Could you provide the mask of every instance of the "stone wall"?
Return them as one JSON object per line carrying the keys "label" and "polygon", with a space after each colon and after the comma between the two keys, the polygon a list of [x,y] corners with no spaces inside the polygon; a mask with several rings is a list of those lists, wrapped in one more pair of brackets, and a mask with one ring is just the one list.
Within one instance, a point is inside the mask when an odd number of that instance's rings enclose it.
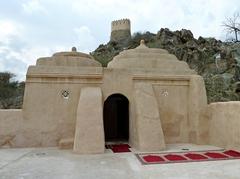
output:
{"label": "stone wall", "polygon": [[120,19],[122,20],[118,20],[112,21],[111,26],[111,31],[122,30],[130,30],[130,20],[128,19]]}
{"label": "stone wall", "polygon": [[130,30],[115,30],[117,31],[112,31],[111,34],[111,41],[118,41],[127,40],[131,39],[131,35]]}
{"label": "stone wall", "polygon": [[120,20],[112,21],[111,26],[111,41],[115,41],[128,40],[131,38],[130,20],[128,19],[122,19]]}

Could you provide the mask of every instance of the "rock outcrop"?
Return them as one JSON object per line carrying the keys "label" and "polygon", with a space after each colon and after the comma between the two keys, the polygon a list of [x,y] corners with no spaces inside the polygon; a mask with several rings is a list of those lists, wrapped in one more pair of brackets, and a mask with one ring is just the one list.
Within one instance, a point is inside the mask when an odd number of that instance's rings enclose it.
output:
{"label": "rock outcrop", "polygon": [[112,40],[105,45],[100,45],[96,50],[91,53],[103,66],[106,66],[108,62],[112,60],[114,56],[115,56],[125,49],[131,49],[137,47],[141,39],[145,40],[147,46],[157,48],[162,48],[177,56],[178,59],[187,62],[191,69],[193,69],[204,78],[207,90],[208,102],[231,101],[240,100],[240,44],[235,43],[223,42],[214,38],[205,38],[200,36],[198,39],[195,39],[191,31],[185,29],[174,31],[172,31],[167,28],[162,28],[155,34],[149,32],[141,33],[136,33],[129,39],[118,41],[114,41]]}

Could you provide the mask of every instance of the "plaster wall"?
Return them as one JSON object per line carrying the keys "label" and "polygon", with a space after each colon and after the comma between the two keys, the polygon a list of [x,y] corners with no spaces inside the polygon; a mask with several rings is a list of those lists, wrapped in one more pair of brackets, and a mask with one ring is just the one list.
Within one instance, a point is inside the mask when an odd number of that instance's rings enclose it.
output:
{"label": "plaster wall", "polygon": [[[39,76],[29,75],[26,82],[26,87],[24,99],[24,103],[21,121],[22,127],[19,132],[21,138],[20,142],[16,141],[14,145],[18,147],[58,146],[60,140],[74,138],[76,122],[77,110],[81,89],[85,87],[101,87],[103,98],[103,104],[109,95],[119,93],[127,97],[129,101],[129,143],[134,147],[140,147],[138,128],[138,118],[136,115],[136,100],[134,94],[136,85],[140,82],[151,86],[153,90],[152,96],[156,101],[158,116],[159,114],[158,122],[160,126],[159,131],[163,128],[163,135],[166,143],[190,142],[190,133],[193,129],[192,120],[190,113],[194,108],[189,107],[189,95],[194,93],[190,84],[191,76],[174,76],[170,77],[160,76],[152,78],[147,77],[147,72],[142,74],[145,78],[134,77],[132,70],[104,68],[100,73],[96,73],[99,69],[94,69],[95,77],[93,71],[82,70],[79,67],[78,71],[84,71],[85,75],[81,74],[77,74],[66,77],[58,76],[57,72],[53,77],[43,73]],[[69,91],[69,96],[66,100],[62,95],[63,90]],[[197,130],[198,127],[198,121],[194,125]],[[196,82],[195,87],[203,84]],[[92,78],[86,78],[87,75]],[[196,98],[195,103],[198,103]],[[143,132],[141,135],[145,135]],[[145,102],[147,103],[147,98]],[[145,105],[143,100],[143,105]]]}
{"label": "plaster wall", "polygon": [[[102,73],[101,68],[93,68],[89,70],[77,68],[75,74],[73,69],[70,74],[63,75],[64,71],[61,70],[61,68],[57,70],[53,68],[51,74],[47,73],[49,69],[46,67],[41,69],[41,71],[37,71],[38,75],[34,75],[33,70],[39,70],[39,68],[33,69],[29,69],[25,90],[23,110],[23,119],[24,129],[22,130],[22,134],[25,140],[22,143],[22,145],[31,147],[42,146],[57,146],[60,140],[65,139],[74,138],[76,121],[77,109],[81,88],[88,86],[89,87],[99,87],[101,83],[100,77]],[[65,91],[69,92],[69,96],[66,98],[61,94]],[[86,77],[86,72],[89,77]]]}
{"label": "plaster wall", "polygon": [[231,101],[233,102],[225,102],[213,103],[209,105],[207,111],[208,111],[209,127],[209,142],[211,145],[215,145],[220,147],[232,149],[236,149],[240,150],[240,115],[239,117],[240,111],[240,102],[235,102]]}
{"label": "plaster wall", "polygon": [[[88,116],[90,121],[102,121],[102,115],[90,115],[96,103],[96,109],[99,113],[103,107],[99,101],[103,103],[112,94],[120,94],[125,96],[129,101],[129,142],[131,146],[143,151],[158,150],[164,149],[166,143],[179,143],[188,142],[199,143],[202,134],[198,124],[202,124],[199,117],[202,110],[207,105],[206,100],[206,94],[202,78],[189,68],[185,62],[179,62],[175,56],[168,54],[166,50],[158,49],[150,49],[145,46],[142,40],[140,46],[134,49],[123,51],[110,62],[107,68],[103,68],[89,55],[77,52],[63,52],[57,53],[49,58],[40,58],[37,62],[37,66],[30,66],[27,73],[27,76],[22,115],[21,127],[19,131],[19,141],[17,140],[14,145],[18,147],[32,147],[67,146],[72,146],[72,141],[76,144],[75,149],[82,154],[82,152],[77,144],[87,140],[83,137],[83,141],[79,141],[82,136],[86,135],[91,136],[96,136],[100,134],[95,130],[90,130],[93,132],[83,132],[84,126],[91,123],[85,123],[84,116]],[[87,89],[95,89],[93,94],[98,91],[102,95],[97,95],[96,101],[92,100],[91,95],[87,93]],[[85,104],[93,107],[85,110]],[[104,139],[101,138],[100,144],[104,144]],[[82,90],[86,93],[81,95]]]}
{"label": "plaster wall", "polygon": [[[91,70],[86,70],[86,67],[76,69],[82,73],[68,74],[63,77],[62,72],[54,71],[54,67],[52,70],[55,74],[48,75],[48,67],[39,71],[39,67],[36,69],[30,69],[26,84],[25,97],[24,95],[23,117],[23,121],[25,128],[22,133],[23,137],[26,139],[22,144],[22,145],[34,147],[35,146],[57,146],[60,140],[74,138],[76,121],[77,110],[81,89],[85,87],[100,87],[102,90],[103,102],[112,94],[119,93],[127,97],[129,101],[129,123],[130,133],[129,142],[134,145],[135,138],[134,131],[136,131],[134,123],[135,116],[132,93],[132,79],[128,70],[111,69],[105,68],[103,73],[102,68],[96,68],[92,67]],[[69,92],[69,98],[65,99],[61,93],[65,90]],[[36,71],[40,75],[34,75]],[[29,136],[34,136],[34,138],[27,137]]]}
{"label": "plaster wall", "polygon": [[97,87],[87,87],[81,89],[81,92],[78,105],[77,114],[75,134],[73,150],[75,153],[84,154],[91,153],[89,154],[98,153],[104,153],[105,148],[104,133],[103,119],[102,112],[103,114],[102,93],[101,88]]}
{"label": "plaster wall", "polygon": [[129,103],[129,141],[130,145],[135,146],[137,146],[137,140],[138,142],[137,135],[136,127],[135,122],[136,124],[135,115],[135,111],[133,93],[133,83],[131,73],[132,72],[126,69],[122,69],[104,68],[104,71],[103,82],[101,86],[103,95],[103,103],[110,95],[119,93],[123,95],[128,99]]}
{"label": "plaster wall", "polygon": [[188,81],[174,81],[174,80],[169,82],[163,81],[158,81],[160,82],[154,84],[155,93],[157,97],[158,104],[160,116],[162,122],[163,130],[166,142],[166,143],[170,143],[189,142],[188,137],[189,128],[188,121],[189,120],[188,116],[189,108],[188,110],[188,105],[189,97],[188,99],[189,90]]}
{"label": "plaster wall", "polygon": [[0,147],[16,147],[16,143],[20,138],[19,134],[21,133],[22,117],[22,110],[12,109],[10,110],[0,110]]}
{"label": "plaster wall", "polygon": [[157,151],[165,149],[166,145],[165,144],[165,138],[163,132],[161,120],[159,113],[157,101],[154,92],[153,88],[151,83],[141,82],[135,82],[134,87],[134,98],[135,103],[134,103],[136,110],[136,124],[135,124],[137,132],[138,139],[137,144],[137,149],[141,151]]}

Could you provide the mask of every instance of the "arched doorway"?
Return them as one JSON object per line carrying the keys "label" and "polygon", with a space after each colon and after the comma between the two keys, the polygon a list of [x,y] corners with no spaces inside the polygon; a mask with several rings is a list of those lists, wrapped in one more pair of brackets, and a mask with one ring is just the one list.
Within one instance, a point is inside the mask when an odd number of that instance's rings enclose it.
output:
{"label": "arched doorway", "polygon": [[115,94],[111,95],[105,100],[104,105],[104,123],[105,141],[128,141],[129,137],[129,102],[127,98],[124,95],[120,94]]}

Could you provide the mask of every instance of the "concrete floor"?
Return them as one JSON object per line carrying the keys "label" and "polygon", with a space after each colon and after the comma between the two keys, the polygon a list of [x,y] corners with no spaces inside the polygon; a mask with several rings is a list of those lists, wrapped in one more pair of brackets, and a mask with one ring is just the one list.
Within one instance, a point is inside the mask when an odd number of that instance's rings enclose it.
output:
{"label": "concrete floor", "polygon": [[[119,153],[115,154],[110,151],[112,150],[106,150],[106,154],[92,155],[77,155],[72,153],[71,150],[59,150],[56,148],[27,148],[23,149],[0,149],[0,179],[158,179],[205,179],[240,179],[240,160],[211,161],[209,162],[184,163],[168,164],[142,165],[134,155],[134,148],[132,153]],[[200,146],[189,144],[179,144],[177,145],[168,145],[167,151],[180,151],[184,148],[188,148],[192,151],[201,150],[214,150],[219,148],[211,146]]]}

